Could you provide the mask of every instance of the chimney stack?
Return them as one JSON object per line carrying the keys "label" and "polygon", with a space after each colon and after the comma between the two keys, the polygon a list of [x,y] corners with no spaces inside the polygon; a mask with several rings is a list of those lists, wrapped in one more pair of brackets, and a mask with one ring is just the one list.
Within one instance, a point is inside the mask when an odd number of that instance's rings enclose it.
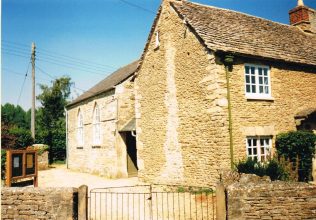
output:
{"label": "chimney stack", "polygon": [[316,12],[315,10],[304,5],[304,4],[303,0],[298,0],[297,6],[293,9],[289,11],[290,19],[290,24],[294,26],[296,26],[303,30],[305,32],[312,33],[316,34]]}

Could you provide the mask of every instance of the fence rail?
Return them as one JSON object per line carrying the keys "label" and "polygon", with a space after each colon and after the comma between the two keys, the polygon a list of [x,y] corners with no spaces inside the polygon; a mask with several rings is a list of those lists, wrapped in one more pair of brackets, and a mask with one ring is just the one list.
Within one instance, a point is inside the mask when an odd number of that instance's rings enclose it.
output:
{"label": "fence rail", "polygon": [[212,189],[199,187],[190,187],[159,185],[145,185],[143,186],[121,187],[117,187],[98,189],[92,189],[90,192],[90,199],[89,212],[90,220],[115,220],[120,219],[125,220],[155,220],[166,219],[170,220],[205,219],[215,219],[216,201],[215,195]]}

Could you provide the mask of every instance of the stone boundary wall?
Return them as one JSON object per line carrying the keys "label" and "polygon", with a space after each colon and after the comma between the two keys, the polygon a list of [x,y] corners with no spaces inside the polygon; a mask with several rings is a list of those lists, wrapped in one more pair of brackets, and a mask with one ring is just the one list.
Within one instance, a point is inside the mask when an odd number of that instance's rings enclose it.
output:
{"label": "stone boundary wall", "polygon": [[38,188],[24,187],[20,188],[14,187],[9,188],[5,187],[1,189],[1,219],[62,219],[67,220],[78,219],[78,189],[76,188],[65,187],[61,188]]}
{"label": "stone boundary wall", "polygon": [[38,169],[40,170],[44,170],[48,169],[49,163],[48,155],[48,151],[43,152],[40,156],[38,153]]}
{"label": "stone boundary wall", "polygon": [[282,219],[286,220],[291,219],[316,219],[316,186],[311,184],[294,182],[286,182],[276,181],[272,182],[267,178],[261,178],[254,175],[243,175],[238,182],[230,185],[226,187],[227,215],[229,220],[258,219]]}

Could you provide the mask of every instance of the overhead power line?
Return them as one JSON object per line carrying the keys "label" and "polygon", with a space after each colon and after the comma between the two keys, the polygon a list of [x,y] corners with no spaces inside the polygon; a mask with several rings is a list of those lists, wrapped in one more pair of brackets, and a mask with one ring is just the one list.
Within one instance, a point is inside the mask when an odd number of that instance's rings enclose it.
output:
{"label": "overhead power line", "polygon": [[10,44],[17,45],[21,47],[29,48],[31,46],[24,44],[23,44],[16,42],[5,40],[2,39],[2,41],[1,39],[2,43]]}
{"label": "overhead power line", "polygon": [[[88,64],[82,63],[78,61],[64,60],[66,59],[60,58],[53,58],[56,56],[50,55],[46,55],[42,56],[41,54],[37,56],[37,60],[40,61],[50,63],[59,66],[65,67],[70,69],[74,69],[86,72],[103,76],[107,75],[110,71],[109,71],[107,66],[106,69]],[[27,53],[22,51],[11,49],[3,48],[3,52],[8,55],[23,57],[28,58]]]}
{"label": "overhead power line", "polygon": [[21,96],[24,86],[27,76],[29,68],[31,61],[29,61],[25,75],[22,85],[20,91],[17,102],[17,104],[18,106]]}
{"label": "overhead power line", "polygon": [[[54,76],[45,71],[41,68],[40,68],[37,66],[36,68],[42,73],[46,75],[52,79],[54,80],[58,78],[57,76]],[[75,86],[76,85],[72,85],[70,86],[76,89],[80,90],[84,92],[89,92],[87,93],[96,94],[94,93],[89,91]]]}
{"label": "overhead power line", "polygon": [[134,3],[128,2],[130,1],[122,0],[118,0],[121,1],[121,2],[126,4],[128,5],[139,9],[147,12],[152,14],[156,14],[155,12],[149,9],[143,7]]}
{"label": "overhead power line", "polygon": [[3,53],[8,55],[20,57],[26,58],[30,58],[28,56],[19,54],[17,53],[12,53],[4,51],[2,51]]}

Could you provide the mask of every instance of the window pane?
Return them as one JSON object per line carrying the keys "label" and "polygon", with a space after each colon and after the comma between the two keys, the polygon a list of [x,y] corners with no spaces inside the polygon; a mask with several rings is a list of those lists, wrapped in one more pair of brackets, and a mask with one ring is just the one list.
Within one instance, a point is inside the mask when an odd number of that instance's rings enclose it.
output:
{"label": "window pane", "polygon": [[267,76],[268,74],[268,69],[266,68],[264,68],[264,76]]}
{"label": "window pane", "polygon": [[260,139],[260,146],[264,146],[264,139]]}
{"label": "window pane", "polygon": [[263,84],[263,77],[259,77],[259,84]]}
{"label": "window pane", "polygon": [[264,147],[261,147],[261,154],[264,155],[265,153]]}
{"label": "window pane", "polygon": [[250,85],[246,85],[246,92],[248,93],[252,92],[250,90]]}
{"label": "window pane", "polygon": [[250,83],[250,76],[248,75],[246,75],[246,83]]}
{"label": "window pane", "polygon": [[252,148],[248,148],[248,155],[252,155]]}
{"label": "window pane", "polygon": [[252,87],[252,93],[256,93],[256,86],[254,84]]}
{"label": "window pane", "polygon": [[268,94],[269,94],[269,87],[267,86],[265,86],[265,93]]}
{"label": "window pane", "polygon": [[251,83],[255,84],[255,80],[256,82],[255,77],[255,76],[251,76]]}
{"label": "window pane", "polygon": [[262,74],[262,68],[258,68],[258,72],[261,77]]}
{"label": "window pane", "polygon": [[259,93],[263,93],[263,86],[259,86]]}
{"label": "window pane", "polygon": [[251,67],[251,75],[254,75],[255,73],[255,67]]}
{"label": "window pane", "polygon": [[261,156],[261,160],[259,161],[265,161],[265,156]]}
{"label": "window pane", "polygon": [[251,146],[251,139],[247,139],[248,146]]}
{"label": "window pane", "polygon": [[257,139],[252,139],[253,141],[253,145],[251,146],[257,146]]}
{"label": "window pane", "polygon": [[246,74],[249,74],[249,66],[245,66],[245,70]]}
{"label": "window pane", "polygon": [[265,139],[265,144],[269,146],[269,140],[271,139]]}
{"label": "window pane", "polygon": [[253,155],[257,155],[257,148],[253,148]]}
{"label": "window pane", "polygon": [[264,77],[264,84],[267,85],[268,85],[268,77]]}

